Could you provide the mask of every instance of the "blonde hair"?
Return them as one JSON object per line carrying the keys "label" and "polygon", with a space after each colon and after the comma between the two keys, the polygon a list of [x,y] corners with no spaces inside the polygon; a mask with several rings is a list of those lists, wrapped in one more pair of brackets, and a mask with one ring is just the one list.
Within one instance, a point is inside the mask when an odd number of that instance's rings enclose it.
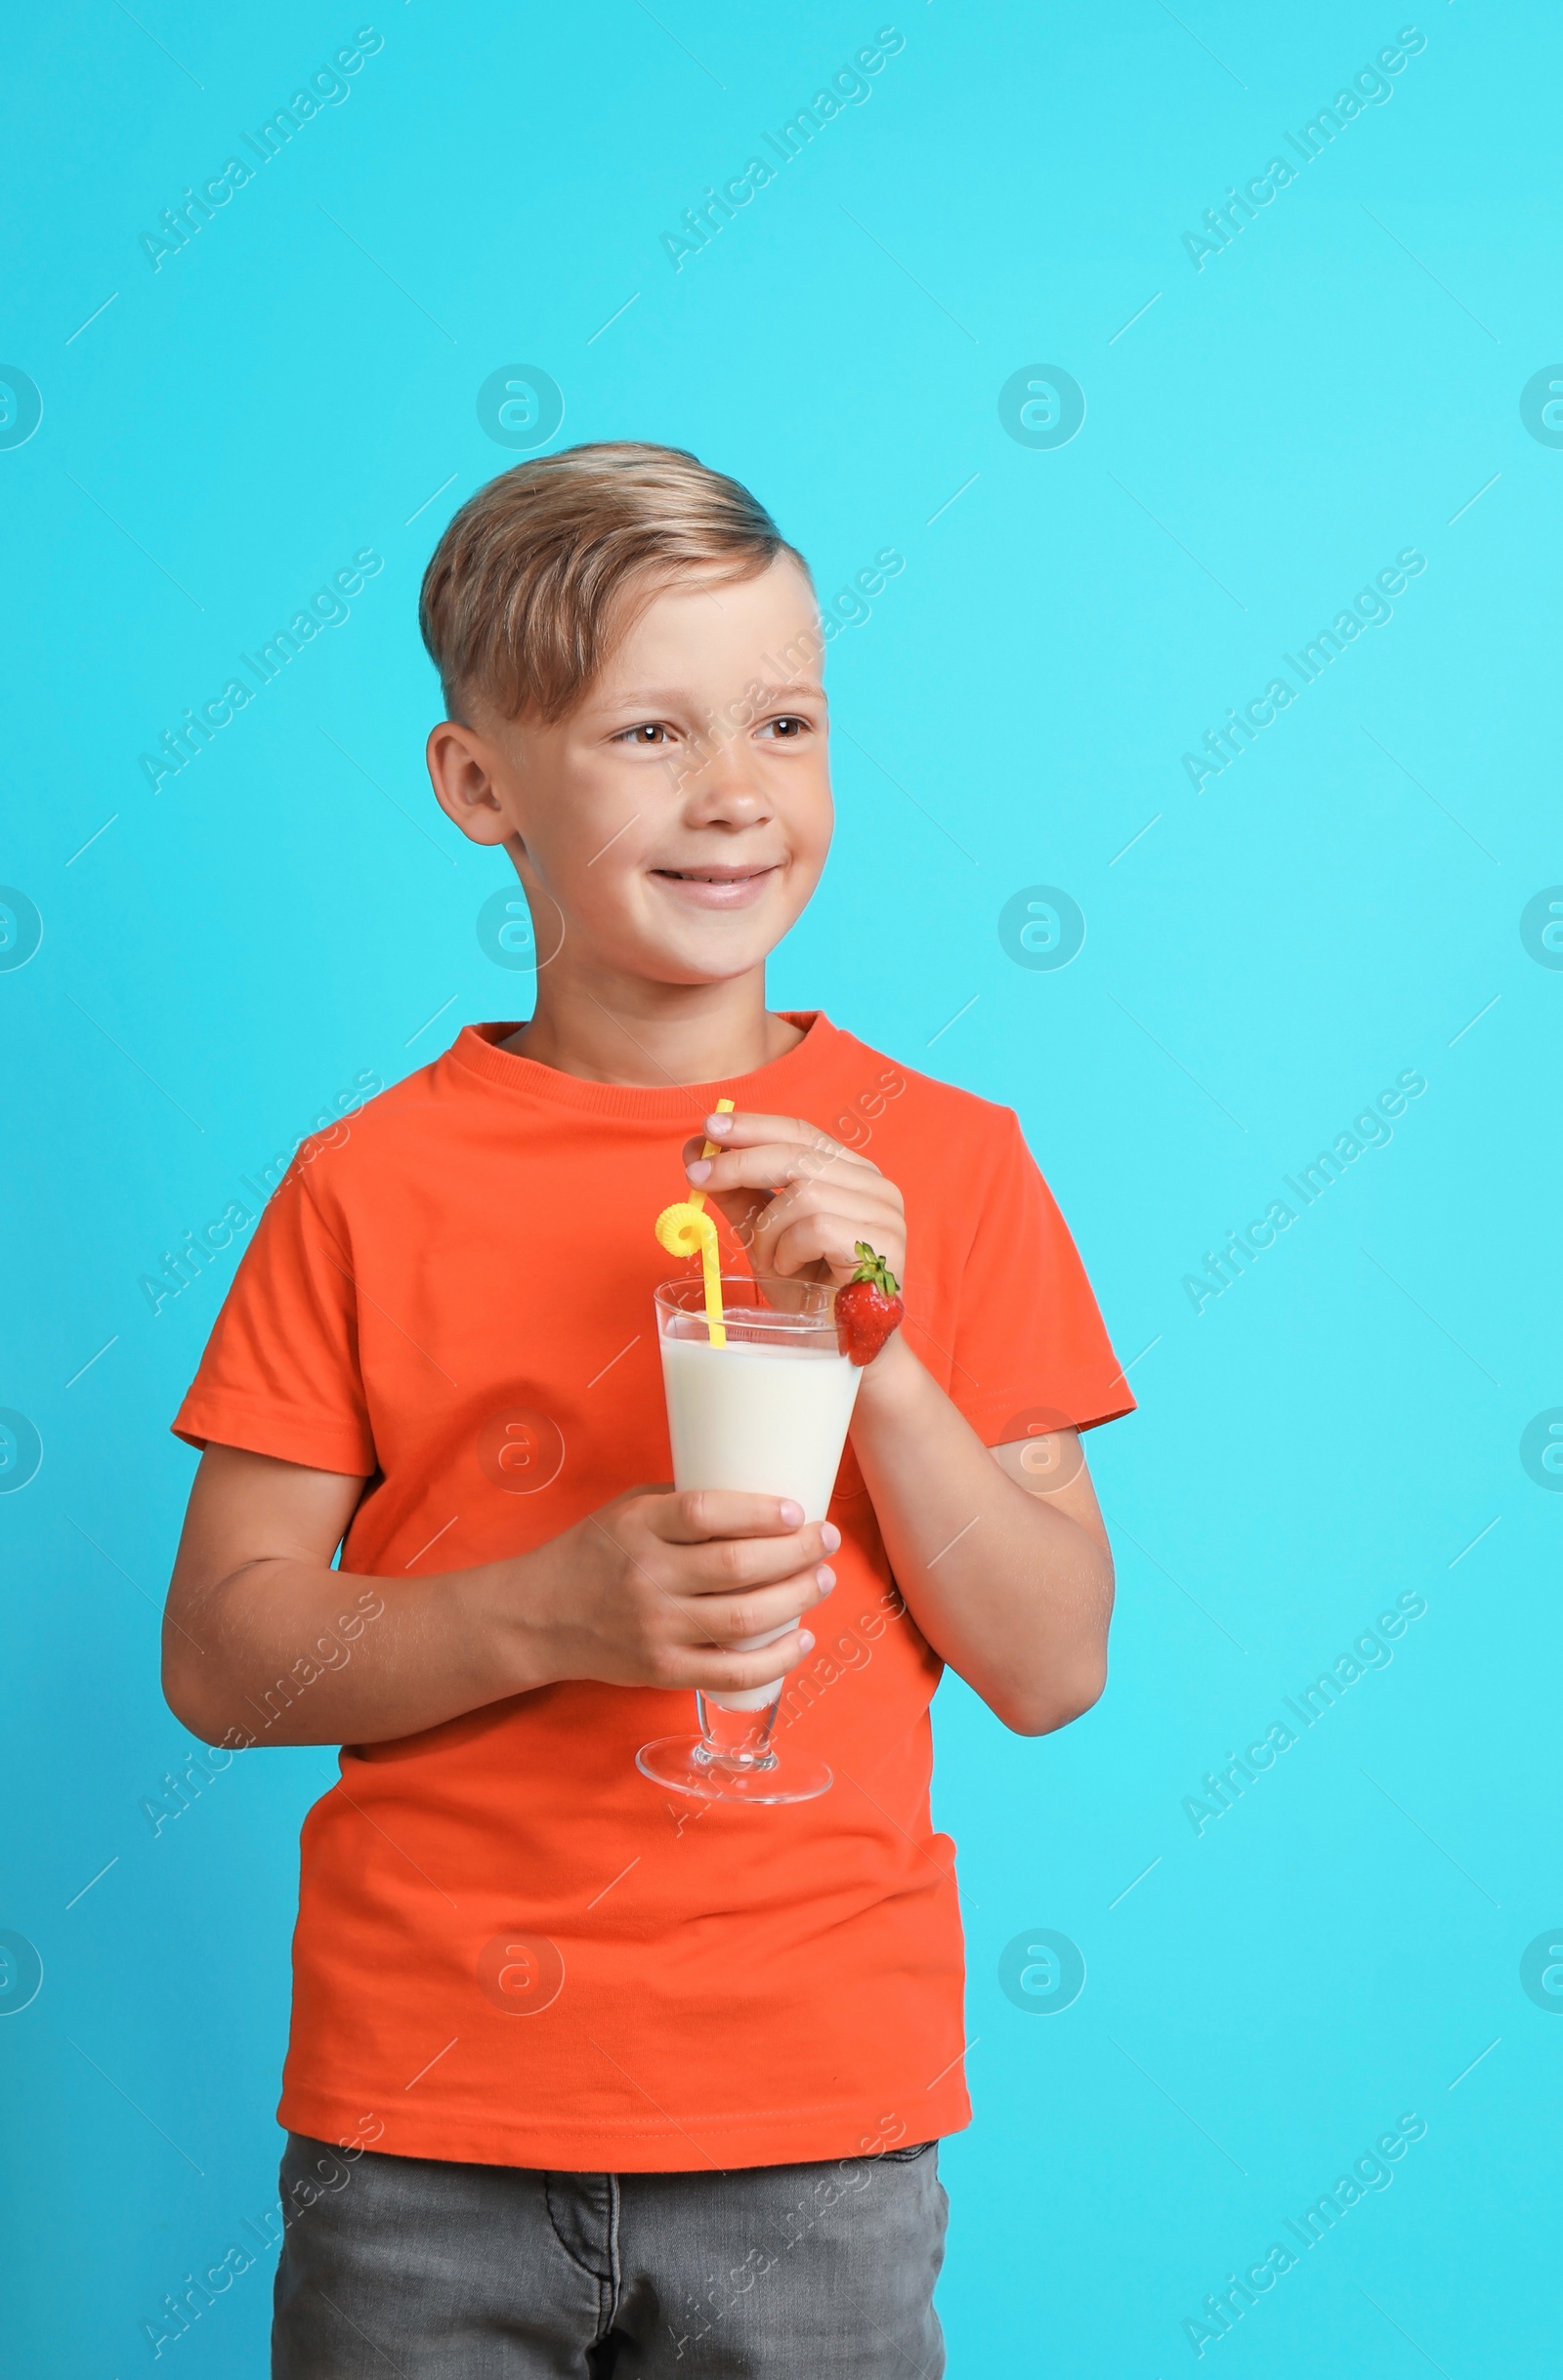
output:
{"label": "blonde hair", "polygon": [[441,676],[447,711],[459,720],[475,695],[507,717],[558,722],[578,704],[613,646],[655,594],[687,571],[697,570],[720,583],[758,575],[782,553],[791,555],[809,579],[808,565],[749,490],[680,449],[628,440],[580,445],[524,463],[489,481],[460,508],[440,539],[422,581],[418,615],[424,643]]}

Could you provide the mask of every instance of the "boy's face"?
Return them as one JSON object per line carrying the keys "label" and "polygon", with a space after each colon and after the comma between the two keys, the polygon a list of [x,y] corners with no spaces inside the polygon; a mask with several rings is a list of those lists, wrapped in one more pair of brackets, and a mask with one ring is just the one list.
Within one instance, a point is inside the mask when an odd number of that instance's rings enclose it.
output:
{"label": "boy's face", "polygon": [[[581,963],[674,985],[725,981],[759,967],[813,894],[827,854],[833,817],[816,605],[803,574],[789,557],[780,555],[763,574],[733,583],[691,577],[656,595],[611,653],[577,709],[558,724],[499,720],[480,706],[471,727],[444,721],[429,738],[429,771],[442,805],[471,840],[507,847],[530,898],[540,952],[568,951],[567,968]],[[796,667],[776,657],[789,651],[813,656]]]}

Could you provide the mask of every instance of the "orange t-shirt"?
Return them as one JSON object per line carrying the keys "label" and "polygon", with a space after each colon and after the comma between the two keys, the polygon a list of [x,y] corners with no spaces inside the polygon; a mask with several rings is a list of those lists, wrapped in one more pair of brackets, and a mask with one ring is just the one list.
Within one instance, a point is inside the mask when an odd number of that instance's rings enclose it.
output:
{"label": "orange t-shirt", "polygon": [[[761,1810],[679,1799],[636,1772],[640,1744],[694,1725],[694,1694],[568,1682],[515,1696],[402,1740],[342,1748],[339,1778],[303,1825],[292,2029],[278,2118],[300,2133],[408,2155],[570,2170],[695,2170],[823,2159],[952,2132],[970,2119],[961,2068],[963,1958],[951,1842],[930,1823],[931,1698],[942,1670],[899,1596],[850,1447],[830,1513],[843,1532],[834,1596],[811,1620],[819,1645],[783,1692],[782,1738],[828,1761],[836,1783],[814,1803]],[[181,1434],[366,1480],[341,1554],[345,1613],[372,1613],[404,1576],[463,1568],[539,1545],[630,1485],[671,1476],[652,1291],[671,1268],[652,1226],[682,1184],[680,1148],[717,1099],[806,1119],[866,1153],[906,1193],[909,1344],[989,1444],[1023,1437],[1037,1418],[1088,1427],[1133,1407],[1075,1248],[1010,1111],[903,1068],[815,1015],[802,1041],[752,1075],[657,1090],[582,1081],[498,1048],[513,1024],[469,1026],[444,1056],[305,1148],[260,1220],[174,1428]],[[315,1664],[306,1657],[278,1691],[306,1696]]]}

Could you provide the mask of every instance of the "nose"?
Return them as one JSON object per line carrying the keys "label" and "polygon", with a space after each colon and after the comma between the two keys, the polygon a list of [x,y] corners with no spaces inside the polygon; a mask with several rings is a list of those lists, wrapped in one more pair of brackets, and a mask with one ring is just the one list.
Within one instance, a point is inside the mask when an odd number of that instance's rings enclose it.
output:
{"label": "nose", "polygon": [[770,818],[773,807],[756,755],[745,733],[715,724],[690,749],[680,777],[687,824],[750,826]]}

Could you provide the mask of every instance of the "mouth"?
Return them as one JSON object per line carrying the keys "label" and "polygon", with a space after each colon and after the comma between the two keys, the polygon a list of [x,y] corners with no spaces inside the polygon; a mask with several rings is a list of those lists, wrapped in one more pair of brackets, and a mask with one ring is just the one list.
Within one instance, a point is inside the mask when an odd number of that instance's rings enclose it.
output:
{"label": "mouth", "polygon": [[752,905],[763,894],[770,882],[781,873],[781,861],[763,865],[716,864],[680,869],[655,868],[649,871],[653,878],[668,887],[676,898],[691,905],[706,909],[729,910]]}

